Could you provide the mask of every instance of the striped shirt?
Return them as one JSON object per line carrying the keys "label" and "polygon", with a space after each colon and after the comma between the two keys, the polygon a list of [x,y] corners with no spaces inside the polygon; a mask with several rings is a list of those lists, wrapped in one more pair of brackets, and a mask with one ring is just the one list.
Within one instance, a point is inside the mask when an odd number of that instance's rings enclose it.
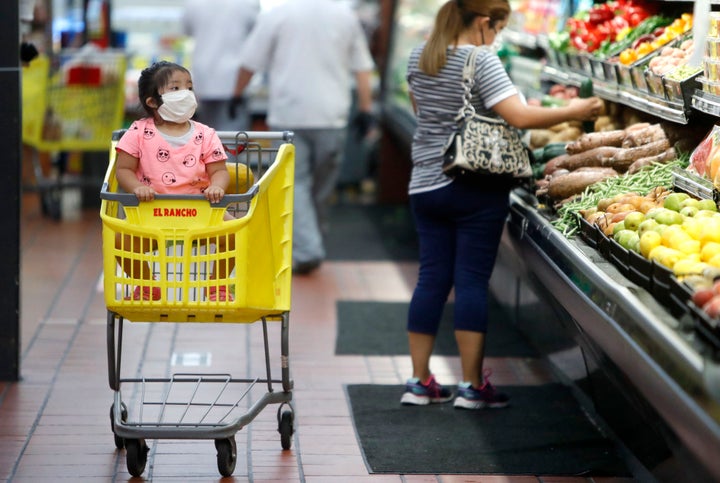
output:
{"label": "striped shirt", "polygon": [[[409,88],[415,100],[417,124],[413,139],[411,154],[413,165],[409,187],[410,195],[440,188],[453,181],[442,172],[442,152],[444,146],[457,127],[455,119],[463,103],[462,71],[467,57],[475,45],[462,45],[454,49],[448,46],[447,63],[436,76],[431,76],[419,70],[418,63],[424,44],[412,49],[408,62],[407,77]],[[488,49],[480,49],[476,58],[475,83],[472,90],[472,102],[477,113],[489,117],[498,117],[490,108],[501,101],[518,93],[497,55]]]}

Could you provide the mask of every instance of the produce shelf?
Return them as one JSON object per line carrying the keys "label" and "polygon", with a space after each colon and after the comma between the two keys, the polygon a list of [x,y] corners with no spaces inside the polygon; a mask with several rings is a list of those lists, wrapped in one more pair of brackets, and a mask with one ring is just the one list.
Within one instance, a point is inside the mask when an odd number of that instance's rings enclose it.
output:
{"label": "produce shelf", "polygon": [[[673,310],[657,301],[648,287],[640,286],[625,276],[596,250],[585,243],[581,237],[566,239],[534,205],[529,194],[517,190],[511,194],[511,214],[501,248],[501,259],[522,260],[519,276],[539,292],[552,296],[551,306],[559,306],[581,334],[576,340],[592,341],[592,347],[612,362],[652,408],[715,479],[720,479],[720,386],[720,360],[717,347],[708,340],[716,334],[707,327],[703,328],[705,335],[696,330],[677,304]],[[665,277],[669,284],[660,290],[669,297],[674,293],[676,299],[683,298],[682,292],[671,289],[669,278]],[[633,261],[630,255],[627,263],[632,267]],[[638,274],[644,276],[640,267]]]}

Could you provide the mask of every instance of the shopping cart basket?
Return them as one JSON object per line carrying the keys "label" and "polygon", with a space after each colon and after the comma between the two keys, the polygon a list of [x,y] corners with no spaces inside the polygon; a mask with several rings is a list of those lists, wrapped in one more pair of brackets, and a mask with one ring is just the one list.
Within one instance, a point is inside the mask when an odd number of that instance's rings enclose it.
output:
{"label": "shopping cart basket", "polygon": [[[104,287],[107,317],[109,384],[115,395],[109,416],[117,448],[126,448],[127,470],[134,476],[141,475],[146,465],[148,448],[145,439],[214,439],[217,450],[218,471],[225,476],[232,475],[236,461],[235,433],[249,423],[269,404],[278,404],[278,426],[282,449],[290,449],[293,431],[292,384],[289,373],[288,343],[291,273],[294,150],[291,132],[220,132],[220,137],[230,156],[231,172],[241,178],[235,184],[248,180],[248,189],[238,194],[226,194],[221,204],[210,205],[202,195],[159,195],[151,202],[139,202],[135,195],[120,192],[114,175],[115,161],[114,146],[123,132],[116,132],[101,194],[102,202]],[[121,378],[123,319],[135,322],[262,323],[266,370],[264,376],[251,379],[236,378],[229,374],[182,373],[160,378]],[[271,373],[267,322],[280,321],[280,379],[273,379]],[[267,384],[267,390],[245,413],[239,414],[241,402],[256,384]],[[144,280],[142,274],[122,271],[123,262],[139,262],[152,266],[153,280]],[[125,403],[122,389],[124,384],[133,386],[141,395],[134,411]],[[135,287],[149,285],[159,296],[159,300],[134,300]],[[232,300],[210,300],[207,290],[225,286],[233,296]],[[234,262],[234,270],[222,277],[209,278],[213,265]],[[236,219],[222,220],[225,210],[231,210]],[[224,240],[224,250],[218,250]]]}
{"label": "shopping cart basket", "polygon": [[[74,179],[72,183],[64,176],[66,167],[60,162],[61,154],[80,152],[105,152],[113,131],[122,128],[125,109],[125,92],[126,52],[115,50],[101,50],[89,46],[82,49],[67,49],[51,57],[39,56],[22,69],[22,142],[32,149],[32,164],[35,184],[27,186],[40,192],[42,199],[44,212],[56,218],[60,218],[59,195],[61,190],[82,183],[83,179]],[[54,173],[44,173],[39,153],[45,153],[54,159]]]}

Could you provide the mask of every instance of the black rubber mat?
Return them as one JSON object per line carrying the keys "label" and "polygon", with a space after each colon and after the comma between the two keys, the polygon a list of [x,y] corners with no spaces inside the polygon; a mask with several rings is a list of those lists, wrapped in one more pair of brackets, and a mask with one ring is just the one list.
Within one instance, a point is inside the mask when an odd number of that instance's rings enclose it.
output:
{"label": "black rubber mat", "polygon": [[[401,355],[408,354],[408,346],[406,325],[407,321],[408,303],[401,302],[349,301],[337,301],[337,326],[336,355]],[[495,357],[538,357],[537,352],[507,317],[498,305],[490,300],[490,319],[486,341],[486,356]],[[453,304],[448,304],[445,308],[439,331],[436,339],[434,353],[438,355],[457,355],[458,353],[453,331],[452,318]]]}
{"label": "black rubber mat", "polygon": [[603,436],[582,410],[569,389],[564,385],[553,383],[539,386],[509,386],[500,388],[511,396],[511,406],[503,409],[473,411],[454,408],[451,402],[426,406],[404,406],[399,403],[404,387],[400,385],[348,385],[346,389],[358,438],[361,445],[368,470],[372,473],[415,474],[487,474],[552,476],[630,476],[629,472],[611,440]]}

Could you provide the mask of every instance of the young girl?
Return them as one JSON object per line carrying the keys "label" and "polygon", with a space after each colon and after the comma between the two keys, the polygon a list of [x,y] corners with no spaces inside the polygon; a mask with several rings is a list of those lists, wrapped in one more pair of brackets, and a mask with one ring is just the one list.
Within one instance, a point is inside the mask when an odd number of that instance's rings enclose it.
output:
{"label": "young girl", "polygon": [[[215,204],[222,199],[229,183],[230,177],[225,162],[227,155],[215,131],[207,126],[192,120],[197,104],[192,88],[191,73],[182,66],[164,61],[156,63],[142,71],[138,83],[139,99],[148,116],[134,122],[117,144],[116,175],[119,186],[128,193],[134,193],[140,201],[152,201],[156,194],[203,194],[208,201]],[[124,257],[122,263],[124,272],[148,281],[152,279],[151,267],[146,263]],[[131,246],[134,251],[140,253],[156,249],[128,235],[118,236],[116,242],[118,248]],[[161,288],[148,286],[136,286],[132,299],[137,300],[160,300]],[[207,294],[208,300],[231,301],[232,296],[224,285],[210,287]],[[213,270],[218,270],[220,278],[225,278],[233,270],[232,263],[221,263]],[[224,238],[218,238],[217,251],[234,250],[234,242],[231,237],[226,245]],[[232,215],[226,214],[226,219],[232,219]],[[215,272],[209,278],[215,279]]]}

